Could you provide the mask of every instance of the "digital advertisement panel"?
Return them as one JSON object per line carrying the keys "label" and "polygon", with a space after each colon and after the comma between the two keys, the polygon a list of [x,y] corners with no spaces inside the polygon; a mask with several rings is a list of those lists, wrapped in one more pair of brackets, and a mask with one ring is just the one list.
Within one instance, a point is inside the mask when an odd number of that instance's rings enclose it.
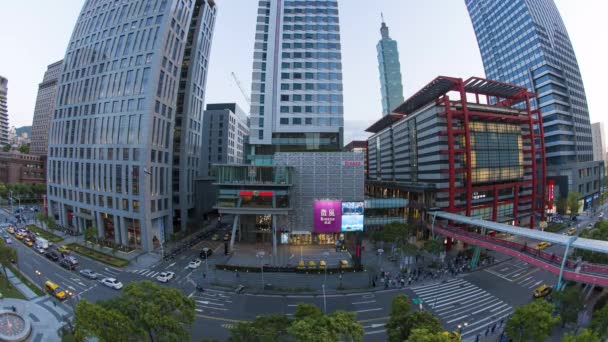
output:
{"label": "digital advertisement panel", "polygon": [[335,200],[318,200],[314,202],[314,232],[321,233],[333,233],[341,231],[341,214],[342,210],[341,201]]}
{"label": "digital advertisement panel", "polygon": [[363,231],[364,227],[364,202],[342,202],[342,218],[341,231],[344,232]]}

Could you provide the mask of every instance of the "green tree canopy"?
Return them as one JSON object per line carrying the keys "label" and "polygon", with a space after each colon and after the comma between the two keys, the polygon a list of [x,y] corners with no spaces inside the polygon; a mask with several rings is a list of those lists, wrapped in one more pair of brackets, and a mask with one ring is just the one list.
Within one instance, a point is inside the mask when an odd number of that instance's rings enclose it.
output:
{"label": "green tree canopy", "polygon": [[587,329],[583,329],[579,334],[572,333],[568,333],[563,336],[562,338],[562,342],[601,342],[600,338],[597,334],[592,331]]}
{"label": "green tree canopy", "polygon": [[6,270],[6,265],[10,264],[13,259],[16,263],[17,259],[17,253],[15,249],[10,247],[6,244],[4,239],[0,239],[0,262],[2,265],[3,269],[6,279],[8,279],[7,273]]}
{"label": "green tree canopy", "polygon": [[440,320],[428,311],[423,311],[411,312],[411,304],[408,297],[404,295],[400,295],[393,298],[390,317],[386,325],[388,340],[392,342],[401,342],[407,340],[410,336],[413,329],[425,329],[428,334],[434,335],[443,331],[441,325]]}
{"label": "green tree canopy", "polygon": [[3,151],[5,152],[9,152],[11,149],[11,145],[9,144],[5,144],[3,147]]}
{"label": "green tree canopy", "polygon": [[556,209],[559,214],[564,215],[567,213],[568,206],[568,202],[567,198],[565,198],[561,197],[557,199],[556,204]]}
{"label": "green tree canopy", "polygon": [[[118,296],[110,300],[90,305],[99,305],[101,309],[95,308],[96,312],[104,310],[117,312],[126,318],[128,324],[134,327],[137,339],[151,342],[160,341],[176,342],[188,340],[190,336],[187,328],[193,324],[195,317],[195,304],[193,300],[183,295],[179,289],[164,287],[150,281],[131,282],[123,288],[123,292]],[[96,334],[94,330],[89,329],[91,334]]]}
{"label": "green tree canopy", "polygon": [[85,339],[97,337],[100,342],[112,342],[117,341],[119,342],[136,341],[139,334],[133,322],[126,316],[117,310],[107,309],[100,305],[92,304],[85,300],[80,300],[76,306],[74,323],[75,329],[75,336],[78,341],[84,341]]}
{"label": "green tree canopy", "polygon": [[442,243],[440,240],[432,239],[428,239],[430,240],[425,241],[423,246],[424,250],[425,250],[432,254],[437,255],[441,252],[443,248]]}
{"label": "green tree canopy", "polygon": [[506,325],[505,330],[510,337],[516,342],[525,342],[531,339],[536,342],[540,342],[544,341],[548,338],[553,327],[560,321],[560,317],[552,314],[555,308],[553,305],[544,300],[537,300],[528,304],[516,308],[513,314]]}
{"label": "green tree canopy", "polygon": [[416,328],[411,331],[410,335],[406,341],[407,342],[451,342],[449,335],[443,332],[431,332],[427,329],[424,328],[420,329]]}
{"label": "green tree canopy", "polygon": [[594,312],[590,327],[592,331],[596,333],[603,339],[608,338],[608,305],[604,305],[602,308]]}
{"label": "green tree canopy", "polygon": [[25,154],[29,154],[30,150],[30,146],[27,144],[23,144],[25,145],[20,145],[18,149],[19,152]]}
{"label": "green tree canopy", "polygon": [[583,196],[580,193],[576,192],[569,192],[567,197],[568,207],[570,211],[570,215],[572,216],[577,215],[580,208],[580,205],[579,198]]}
{"label": "green tree canopy", "polygon": [[576,323],[578,316],[579,312],[583,309],[584,297],[578,286],[570,286],[563,290],[556,293],[555,298],[558,303],[558,309],[563,325],[567,323]]}
{"label": "green tree canopy", "polygon": [[250,322],[243,322],[236,325],[231,331],[229,342],[276,342],[287,341],[287,329],[291,322],[287,316],[283,315],[269,315],[265,316],[261,316]]}
{"label": "green tree canopy", "polygon": [[285,341],[308,342],[336,342],[341,340],[354,341],[361,341],[364,334],[363,328],[356,320],[355,314],[351,312],[337,311],[325,316],[316,306],[309,304],[299,304],[296,309],[293,320],[283,315],[260,316],[251,322],[242,322],[232,329],[229,341],[234,342],[280,342]]}

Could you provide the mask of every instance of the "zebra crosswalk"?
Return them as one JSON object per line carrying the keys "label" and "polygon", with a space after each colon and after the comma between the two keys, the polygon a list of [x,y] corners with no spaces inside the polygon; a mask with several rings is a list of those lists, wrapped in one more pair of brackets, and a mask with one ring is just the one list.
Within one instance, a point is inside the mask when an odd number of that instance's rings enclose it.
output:
{"label": "zebra crosswalk", "polygon": [[228,311],[228,307],[233,303],[231,295],[221,291],[217,291],[210,289],[206,289],[202,292],[195,291],[188,296],[195,301],[195,312],[202,314],[215,314],[223,312]]}
{"label": "zebra crosswalk", "polygon": [[511,314],[513,310],[512,306],[504,302],[490,293],[463,279],[455,279],[447,282],[417,287],[412,289],[415,295],[425,303],[425,308],[431,310],[439,317],[447,331],[457,331],[459,325],[467,327],[462,332],[463,339],[471,338],[479,334],[483,336],[486,330],[497,324]]}
{"label": "zebra crosswalk", "polygon": [[[128,270],[127,272],[135,274],[143,277],[155,279],[162,271],[153,270],[147,269],[135,269],[133,270]],[[180,278],[180,274],[176,274],[172,281],[176,281]]]}

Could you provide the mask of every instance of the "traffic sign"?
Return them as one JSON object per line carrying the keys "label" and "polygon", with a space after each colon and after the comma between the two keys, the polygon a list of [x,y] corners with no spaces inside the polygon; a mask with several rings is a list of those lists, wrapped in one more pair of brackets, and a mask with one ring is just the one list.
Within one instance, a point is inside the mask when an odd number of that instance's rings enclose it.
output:
{"label": "traffic sign", "polygon": [[423,303],[423,299],[421,298],[413,298],[412,300],[413,304],[418,305]]}

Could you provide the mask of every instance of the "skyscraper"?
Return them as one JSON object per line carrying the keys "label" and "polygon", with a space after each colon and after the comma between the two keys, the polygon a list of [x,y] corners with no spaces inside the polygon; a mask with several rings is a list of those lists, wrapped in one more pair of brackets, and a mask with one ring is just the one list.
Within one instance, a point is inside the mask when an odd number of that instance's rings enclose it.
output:
{"label": "skyscraper", "polygon": [[605,128],[603,122],[592,123],[592,129],[593,151],[593,157],[595,161],[600,161],[600,160],[604,162],[605,167],[608,167],[608,157],[606,147],[606,141]]}
{"label": "skyscraper", "polygon": [[342,146],[343,132],[343,96],[341,52],[338,4],[337,0],[312,1],[260,0],[259,4],[255,37],[252,85],[251,126],[250,137],[251,148],[249,157],[252,162],[259,165],[267,165],[271,163],[274,152],[340,150]]}
{"label": "skyscraper", "polygon": [[8,132],[9,128],[8,117],[7,98],[8,92],[8,79],[0,76],[0,145],[3,146],[8,144]]}
{"label": "skyscraper", "polygon": [[390,38],[389,33],[389,29],[383,19],[380,30],[382,39],[377,43],[377,48],[380,78],[382,99],[382,112],[384,115],[389,114],[399,105],[404,102],[403,92],[402,77],[400,66],[398,49],[396,41]]}
{"label": "skyscraper", "polygon": [[32,127],[32,131],[30,153],[38,155],[47,155],[48,151],[48,134],[50,126],[51,117],[54,110],[56,93],[58,78],[61,72],[61,68],[63,59],[49,65],[39,86],[34,112]]}
{"label": "skyscraper", "polygon": [[[560,187],[560,195],[564,196],[569,191],[578,191],[587,199],[599,191],[599,185],[593,175],[597,170],[598,164],[593,162],[591,130],[588,108],[582,80],[574,51],[565,27],[558,10],[553,0],[522,0],[504,1],[482,0],[465,0],[477,39],[487,78],[527,87],[531,91],[538,94],[538,99],[532,104],[542,112],[546,148],[547,176]],[[594,169],[591,173],[588,168]]]}
{"label": "skyscraper", "polygon": [[148,251],[161,247],[166,235],[184,225],[182,212],[189,212],[193,189],[188,188],[190,180],[198,170],[201,155],[203,102],[209,47],[216,14],[215,0],[174,0],[117,2],[113,0],[87,0],[81,11],[66,52],[57,90],[56,104],[49,134],[48,190],[49,212],[61,225],[82,232],[85,228],[96,227],[99,237],[120,244]]}

